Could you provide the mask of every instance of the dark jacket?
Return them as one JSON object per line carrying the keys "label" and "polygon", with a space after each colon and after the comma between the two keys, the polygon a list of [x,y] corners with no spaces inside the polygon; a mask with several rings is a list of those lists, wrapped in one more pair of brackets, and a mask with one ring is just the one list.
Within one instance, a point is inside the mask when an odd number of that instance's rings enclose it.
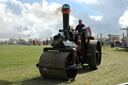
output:
{"label": "dark jacket", "polygon": [[79,30],[78,31],[78,33],[80,33],[84,30],[82,28],[86,25],[83,24],[78,24],[76,27],[75,31]]}

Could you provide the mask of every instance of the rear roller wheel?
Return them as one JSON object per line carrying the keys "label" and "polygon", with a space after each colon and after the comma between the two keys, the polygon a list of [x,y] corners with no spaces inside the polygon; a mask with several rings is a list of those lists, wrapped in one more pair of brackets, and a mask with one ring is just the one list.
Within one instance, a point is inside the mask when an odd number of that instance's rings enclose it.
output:
{"label": "rear roller wheel", "polygon": [[99,41],[95,40],[90,40],[90,42],[88,48],[88,52],[89,54],[88,58],[88,62],[90,69],[94,70],[98,68],[101,63],[101,46]]}

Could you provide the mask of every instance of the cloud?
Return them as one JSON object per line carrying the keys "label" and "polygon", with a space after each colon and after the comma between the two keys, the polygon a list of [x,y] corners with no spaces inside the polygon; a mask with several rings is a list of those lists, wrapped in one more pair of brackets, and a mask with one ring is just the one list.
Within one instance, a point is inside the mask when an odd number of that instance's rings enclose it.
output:
{"label": "cloud", "polygon": [[0,14],[1,12],[0,17],[0,34],[2,34],[7,33],[12,31],[12,29],[10,28],[12,28],[14,24],[13,23],[13,19],[15,16],[12,12],[11,14],[11,10],[7,9],[6,8],[6,4],[1,4],[0,2]]}
{"label": "cloud", "polygon": [[[8,8],[7,3],[0,3],[0,38],[16,38],[20,37],[25,38],[39,38],[44,39],[53,35],[57,34],[59,29],[62,29],[62,19],[61,8],[62,4],[57,3],[53,1],[54,2],[49,2],[46,0],[42,0],[42,3],[34,2],[32,4],[28,3],[23,3],[19,0],[10,0],[11,4],[12,4],[20,8],[20,14],[16,14],[14,10],[16,9],[14,9]],[[127,11],[128,5],[128,0],[83,0],[76,0],[76,1],[81,3],[77,3],[70,4],[72,11],[70,18],[70,26],[71,24],[74,28],[76,26],[78,22],[77,21],[78,19],[82,19],[84,24],[86,24],[90,26],[92,31],[94,35],[99,33],[103,33],[103,36],[105,36],[110,33],[113,34],[120,34],[120,26],[126,26],[127,24],[127,17],[128,9]],[[98,16],[92,13],[92,15],[88,13],[87,9],[98,13],[101,15],[99,16],[98,14]],[[70,2],[75,2],[72,0],[70,0]],[[81,5],[81,8],[79,8],[79,5]],[[94,5],[91,4],[93,3]],[[86,10],[85,7],[87,8]],[[77,8],[77,12],[76,10]]]}
{"label": "cloud", "polygon": [[75,0],[80,3],[85,3],[90,4],[97,3],[98,0]]}
{"label": "cloud", "polygon": [[0,2],[7,2],[9,0],[0,0]]}
{"label": "cloud", "polygon": [[[117,1],[113,0],[99,0],[98,4],[93,5],[89,5],[83,4],[87,6],[85,7],[88,7],[88,9],[96,11],[98,13],[100,13],[103,18],[102,17],[102,21],[100,21],[100,22],[93,19],[93,20],[88,19],[90,18],[86,18],[86,23],[88,23],[88,24],[92,29],[95,33],[103,33],[103,36],[107,36],[110,32],[112,34],[116,34],[120,35],[121,34],[119,20],[120,18],[123,14],[126,9],[127,9],[128,5],[128,0],[115,0]],[[87,15],[86,13],[85,16]],[[88,16],[90,16],[89,14]]]}
{"label": "cloud", "polygon": [[93,20],[98,21],[102,21],[103,17],[101,16],[88,16]]}
{"label": "cloud", "polygon": [[119,23],[122,27],[128,27],[128,8],[120,18]]}
{"label": "cloud", "polygon": [[[20,7],[21,14],[18,15],[12,12],[11,9],[7,8],[5,4],[0,5],[1,12],[0,13],[3,13],[0,16],[3,19],[0,19],[0,26],[4,28],[4,30],[3,31],[1,27],[0,30],[0,37],[3,38],[16,38],[20,37],[25,38],[30,38],[34,39],[35,38],[46,39],[47,36],[48,38],[58,33],[60,28],[61,30],[62,28],[62,19],[61,6],[63,6],[57,3],[53,3],[55,2],[49,4],[46,0],[43,0],[42,3],[34,2],[36,3],[31,4],[27,3],[23,3],[18,0],[11,0],[11,3],[19,7]],[[73,27],[73,25],[77,23],[75,23],[77,19],[73,16],[71,14],[70,19],[70,23]]]}

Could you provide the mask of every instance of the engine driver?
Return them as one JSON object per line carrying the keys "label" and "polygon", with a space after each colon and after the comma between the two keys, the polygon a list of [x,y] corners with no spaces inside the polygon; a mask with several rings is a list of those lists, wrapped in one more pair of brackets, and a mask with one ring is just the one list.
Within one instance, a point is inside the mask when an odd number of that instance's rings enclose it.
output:
{"label": "engine driver", "polygon": [[86,26],[83,24],[81,19],[79,20],[78,21],[79,24],[76,26],[75,32],[75,34],[77,30],[78,32],[78,34],[82,32],[84,30],[82,28]]}

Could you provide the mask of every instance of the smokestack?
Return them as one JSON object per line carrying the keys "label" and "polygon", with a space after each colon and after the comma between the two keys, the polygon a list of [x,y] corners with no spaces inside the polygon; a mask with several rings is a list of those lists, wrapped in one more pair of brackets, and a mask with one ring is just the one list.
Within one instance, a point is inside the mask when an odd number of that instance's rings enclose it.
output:
{"label": "smokestack", "polygon": [[66,40],[68,40],[69,32],[68,34],[69,26],[69,20],[70,6],[68,4],[64,4],[62,7],[63,19],[63,28],[65,39]]}

